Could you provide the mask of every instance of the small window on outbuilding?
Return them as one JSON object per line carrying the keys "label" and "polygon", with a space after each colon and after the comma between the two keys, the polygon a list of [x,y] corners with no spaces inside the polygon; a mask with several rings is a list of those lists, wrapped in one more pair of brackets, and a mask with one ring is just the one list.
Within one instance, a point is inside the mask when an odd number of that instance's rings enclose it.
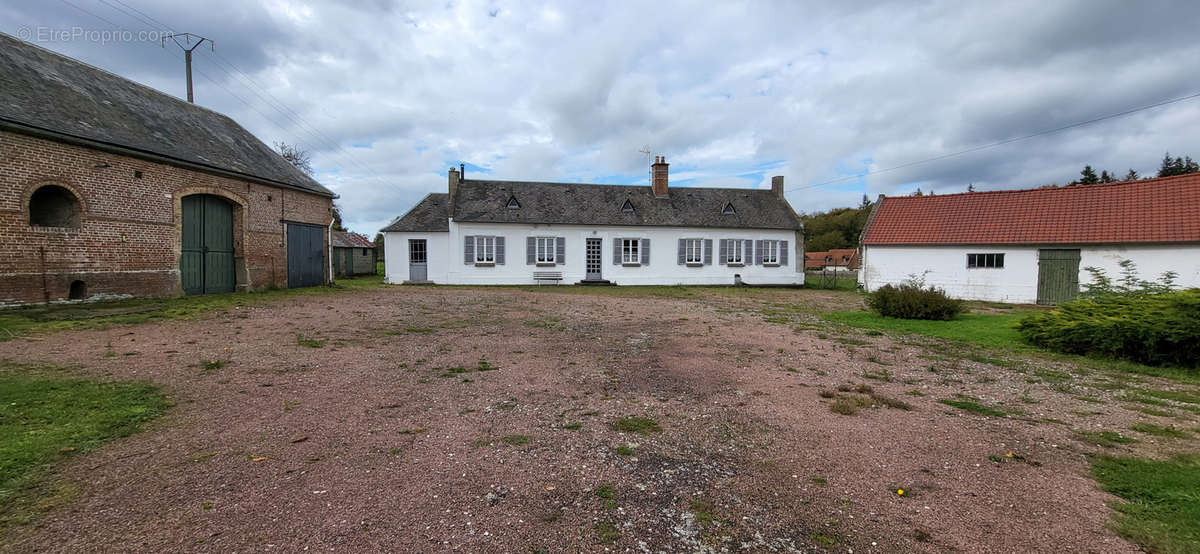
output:
{"label": "small window on outbuilding", "polygon": [[967,256],[967,268],[1004,268],[1004,253],[969,253]]}
{"label": "small window on outbuilding", "polygon": [[29,203],[29,222],[30,226],[75,228],[80,226],[80,203],[73,193],[66,188],[54,185],[47,185],[39,188],[31,195]]}
{"label": "small window on outbuilding", "polygon": [[505,206],[509,209],[520,209],[521,205],[515,197],[516,196],[511,196],[507,202]]}
{"label": "small window on outbuilding", "polygon": [[722,210],[722,215],[735,215],[736,211],[732,203],[727,203]]}
{"label": "small window on outbuilding", "polygon": [[627,199],[623,205],[621,209],[622,212],[627,212],[631,213],[635,211],[631,201]]}

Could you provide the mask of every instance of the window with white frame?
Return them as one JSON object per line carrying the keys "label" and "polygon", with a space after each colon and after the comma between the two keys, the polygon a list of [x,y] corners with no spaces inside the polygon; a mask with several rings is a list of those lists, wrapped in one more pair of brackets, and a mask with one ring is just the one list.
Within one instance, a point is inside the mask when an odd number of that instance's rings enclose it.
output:
{"label": "window with white frame", "polygon": [[726,262],[727,264],[738,265],[744,263],[744,248],[746,241],[739,239],[729,239],[728,241]]}
{"label": "window with white frame", "polygon": [[556,248],[556,237],[537,237],[535,250],[536,254],[536,263],[541,264],[554,264],[556,260],[555,258]]}
{"label": "window with white frame", "polygon": [[475,236],[475,246],[474,250],[475,256],[475,262],[478,264],[486,264],[495,263],[495,236]]}
{"label": "window with white frame", "polygon": [[763,250],[762,257],[762,263],[765,265],[779,265],[779,255],[780,241],[776,240],[764,240],[762,243]]}
{"label": "window with white frame", "polygon": [[1004,268],[1004,253],[969,253],[967,256],[967,268]]}
{"label": "window with white frame", "polygon": [[625,238],[627,239],[622,239],[622,264],[640,264],[640,239],[633,238],[633,239]]}
{"label": "window with white frame", "polygon": [[703,239],[684,239],[684,256],[686,264],[704,264],[703,253]]}

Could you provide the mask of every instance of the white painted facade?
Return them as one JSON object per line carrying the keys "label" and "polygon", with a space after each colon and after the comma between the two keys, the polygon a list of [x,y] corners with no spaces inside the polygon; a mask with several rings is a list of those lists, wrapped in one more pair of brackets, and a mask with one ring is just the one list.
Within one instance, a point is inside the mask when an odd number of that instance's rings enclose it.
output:
{"label": "white painted facade", "polygon": [[[460,223],[450,220],[448,232],[384,232],[387,283],[402,283],[410,280],[409,239],[426,239],[428,247],[427,279],[437,284],[473,284],[518,285],[534,284],[533,273],[537,271],[562,272],[562,284],[573,284],[585,279],[585,260],[586,238],[601,238],[601,278],[619,285],[733,285],[736,273],[746,284],[799,285],[804,283],[802,234],[793,230],[629,226],[542,225],[495,223]],[[720,239],[769,240],[787,241],[787,261],[776,266],[756,265],[749,256],[743,266],[722,265],[718,261]],[[505,263],[486,267],[464,261],[464,240],[465,236],[503,236],[505,240]],[[527,264],[526,237],[563,237],[565,241],[565,263],[548,266]],[[635,265],[613,264],[613,241],[622,238],[649,239],[649,263]],[[712,264],[691,266],[678,264],[678,240],[682,239],[712,239]]]}
{"label": "white painted facade", "polygon": [[[1028,304],[1036,303],[1039,277],[1038,258],[1040,249],[1080,249],[1080,286],[1090,282],[1091,276],[1085,267],[1101,268],[1114,280],[1121,275],[1120,261],[1127,258],[1136,264],[1139,278],[1156,282],[1165,271],[1177,272],[1176,286],[1181,288],[1200,287],[1200,243],[1144,245],[1077,245],[1007,246],[991,245],[977,246],[943,245],[895,246],[863,245],[859,283],[869,292],[888,284],[898,284],[911,277],[923,277],[926,284],[944,289],[950,296],[963,299]],[[1004,253],[1004,268],[967,268],[967,254]]]}

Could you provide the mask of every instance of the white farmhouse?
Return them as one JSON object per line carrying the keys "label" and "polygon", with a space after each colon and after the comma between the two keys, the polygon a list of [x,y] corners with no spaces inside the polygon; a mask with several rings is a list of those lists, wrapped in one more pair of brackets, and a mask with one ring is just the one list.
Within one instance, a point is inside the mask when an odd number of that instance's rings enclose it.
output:
{"label": "white farmhouse", "polygon": [[863,233],[860,283],[868,291],[923,275],[926,284],[944,288],[949,295],[963,299],[1020,303],[1054,304],[1074,298],[1091,277],[1086,267],[1102,268],[1113,279],[1120,277],[1120,261],[1133,260],[1142,279],[1154,281],[1166,271],[1176,272],[1178,287],[1200,287],[1200,173],[1119,183],[913,197],[880,197]]}
{"label": "white farmhouse", "polygon": [[783,195],[783,176],[773,177],[771,190],[720,188],[668,188],[668,164],[660,156],[652,166],[652,186],[632,186],[463,179],[462,168],[449,170],[449,192],[428,195],[401,218],[384,228],[386,279],[389,283],[427,282],[445,284],[612,283],[622,285],[732,284],[739,280],[747,284],[799,285],[804,283],[802,223]]}

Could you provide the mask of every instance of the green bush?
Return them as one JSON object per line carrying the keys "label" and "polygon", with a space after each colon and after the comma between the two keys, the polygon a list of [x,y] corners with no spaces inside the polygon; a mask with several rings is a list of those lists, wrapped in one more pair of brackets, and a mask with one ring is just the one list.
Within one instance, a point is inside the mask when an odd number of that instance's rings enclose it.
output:
{"label": "green bush", "polygon": [[1173,365],[1188,368],[1200,368],[1200,288],[1156,293],[1108,294],[1076,300],[1060,305],[1057,309],[1028,316],[1018,323],[1018,330],[1026,341],[1059,352],[1122,358],[1150,365]]}
{"label": "green bush", "polygon": [[965,306],[963,301],[948,297],[943,290],[935,287],[926,287],[919,282],[912,281],[897,285],[885,285],[868,295],[867,303],[870,308],[881,316],[908,319],[937,320],[952,320],[964,310]]}

